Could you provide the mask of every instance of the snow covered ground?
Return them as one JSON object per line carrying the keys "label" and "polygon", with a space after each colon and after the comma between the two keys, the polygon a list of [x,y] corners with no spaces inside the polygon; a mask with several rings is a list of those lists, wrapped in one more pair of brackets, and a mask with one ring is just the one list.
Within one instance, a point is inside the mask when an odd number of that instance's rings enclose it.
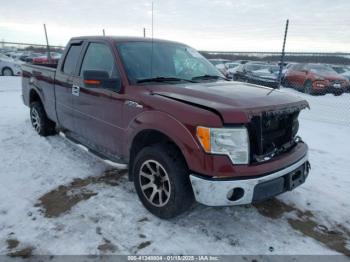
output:
{"label": "snow covered ground", "polygon": [[319,97],[311,97],[289,89],[283,91],[306,97],[312,109],[302,113],[300,134],[310,147],[310,158],[312,170],[305,184],[293,191],[261,204],[244,206],[215,208],[197,205],[187,214],[169,221],[161,220],[153,216],[144,209],[139,201],[131,183],[119,171],[115,170],[71,144],[59,136],[44,138],[38,136],[31,127],[28,109],[21,102],[20,77],[0,77],[0,250],[0,254],[24,255],[39,254],[53,255],[68,254],[243,254],[350,254],[350,110],[350,93],[337,97],[330,95]]}

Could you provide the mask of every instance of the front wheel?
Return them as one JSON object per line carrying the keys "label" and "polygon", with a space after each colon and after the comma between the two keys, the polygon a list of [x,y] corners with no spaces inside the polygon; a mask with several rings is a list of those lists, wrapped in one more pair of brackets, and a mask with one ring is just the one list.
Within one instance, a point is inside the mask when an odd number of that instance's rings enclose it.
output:
{"label": "front wheel", "polygon": [[146,147],[141,150],[136,157],[134,164],[133,173],[134,183],[138,196],[145,208],[153,214],[161,218],[168,219],[179,215],[190,208],[194,201],[194,197],[189,177],[189,171],[181,154],[177,148],[172,145],[157,144],[155,145]]}
{"label": "front wheel", "polygon": [[11,68],[4,68],[2,71],[2,75],[5,76],[13,76],[14,74]]}

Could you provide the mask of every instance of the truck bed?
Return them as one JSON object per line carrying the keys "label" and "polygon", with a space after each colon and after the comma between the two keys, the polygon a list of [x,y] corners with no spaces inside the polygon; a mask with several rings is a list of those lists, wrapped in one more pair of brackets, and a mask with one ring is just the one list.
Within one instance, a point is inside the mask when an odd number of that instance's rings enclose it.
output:
{"label": "truck bed", "polygon": [[55,82],[56,68],[52,67],[55,65],[44,65],[22,64],[22,89],[23,101],[25,105],[29,106],[30,97],[35,93],[30,91],[32,87],[36,91],[40,98],[43,104],[46,111],[48,118],[56,122],[55,103],[55,89],[54,91]]}

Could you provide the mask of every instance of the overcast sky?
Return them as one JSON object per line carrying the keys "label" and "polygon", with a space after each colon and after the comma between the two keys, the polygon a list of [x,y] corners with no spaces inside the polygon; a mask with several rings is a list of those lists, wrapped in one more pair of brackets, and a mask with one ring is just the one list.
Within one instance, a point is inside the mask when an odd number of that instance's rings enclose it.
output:
{"label": "overcast sky", "polygon": [[[285,19],[290,18],[290,28],[286,47],[287,51],[337,51],[350,52],[350,0],[198,0],[154,0],[154,37],[180,41],[202,50],[247,51],[277,51],[281,50]],[[65,45],[70,37],[82,35],[95,35],[102,34],[102,28],[105,28],[107,35],[123,35],[142,36],[144,26],[147,30],[147,36],[151,35],[151,1],[144,0],[23,0],[0,0],[0,40],[36,43],[45,43],[42,23],[47,24],[50,43],[54,45]]]}

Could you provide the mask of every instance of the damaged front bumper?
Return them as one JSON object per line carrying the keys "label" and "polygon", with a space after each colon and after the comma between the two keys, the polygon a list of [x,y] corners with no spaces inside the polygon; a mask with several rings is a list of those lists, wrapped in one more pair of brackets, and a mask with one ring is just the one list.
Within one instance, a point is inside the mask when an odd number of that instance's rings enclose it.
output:
{"label": "damaged front bumper", "polygon": [[279,171],[263,176],[256,178],[228,180],[220,179],[207,179],[191,173],[190,178],[194,194],[197,202],[210,206],[224,206],[248,204],[261,201],[271,197],[275,196],[284,192],[292,190],[303,183],[308,175],[310,167],[307,154],[303,158],[291,165]]}

